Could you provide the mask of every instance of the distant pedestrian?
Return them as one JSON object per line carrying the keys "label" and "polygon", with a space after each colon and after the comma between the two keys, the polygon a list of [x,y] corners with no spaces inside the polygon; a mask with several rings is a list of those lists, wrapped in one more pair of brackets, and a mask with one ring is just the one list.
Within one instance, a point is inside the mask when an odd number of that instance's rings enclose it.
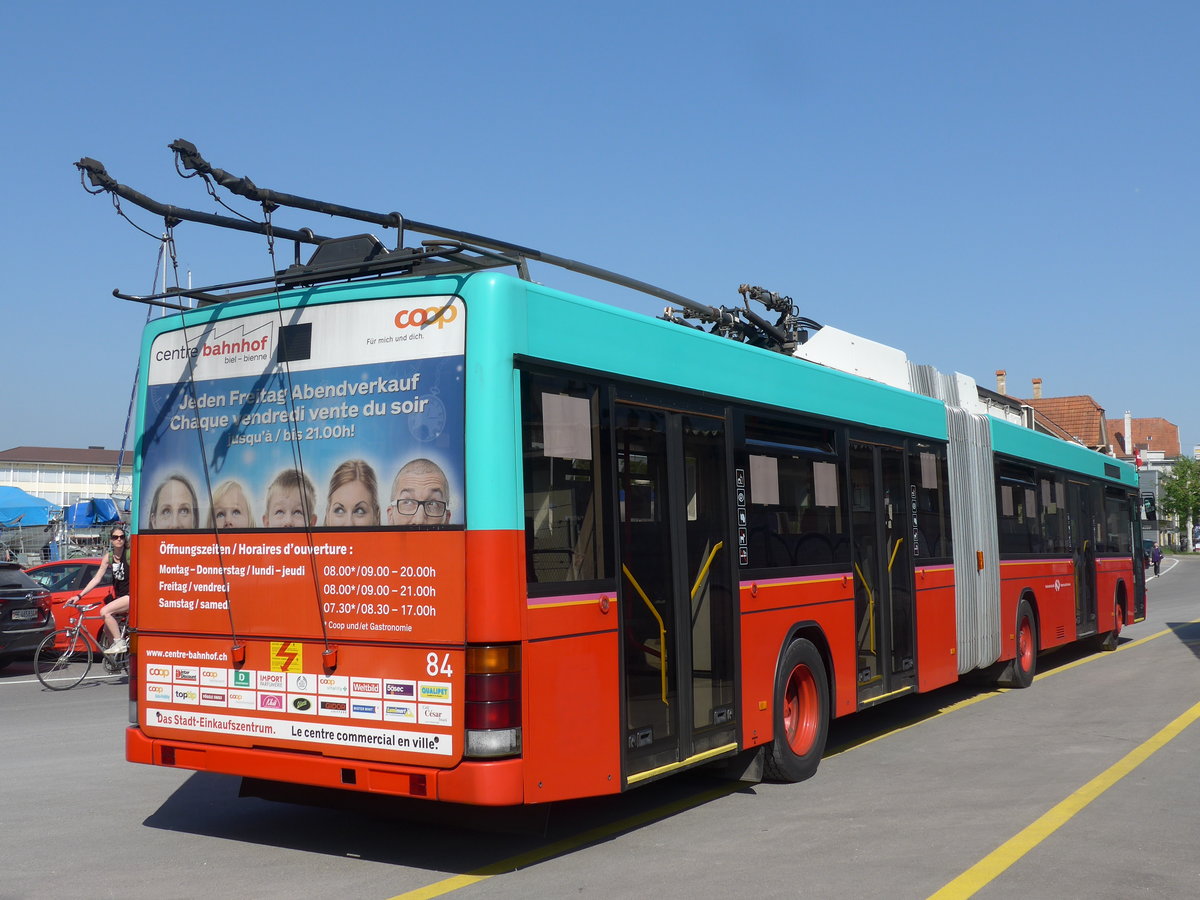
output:
{"label": "distant pedestrian", "polygon": [[1163,555],[1158,543],[1154,543],[1151,553],[1151,560],[1153,565],[1155,577],[1160,574],[1160,567]]}

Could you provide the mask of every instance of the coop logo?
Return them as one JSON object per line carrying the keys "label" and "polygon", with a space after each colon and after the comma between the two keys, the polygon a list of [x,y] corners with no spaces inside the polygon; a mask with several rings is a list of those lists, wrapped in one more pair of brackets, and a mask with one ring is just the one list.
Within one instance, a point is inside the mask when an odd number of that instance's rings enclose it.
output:
{"label": "coop logo", "polygon": [[147,684],[146,699],[151,702],[170,702],[171,698],[171,689],[170,685],[162,684]]}
{"label": "coop logo", "polygon": [[146,669],[146,677],[148,681],[163,681],[170,682],[172,670],[168,666],[149,665]]}
{"label": "coop logo", "polygon": [[325,694],[347,695],[349,682],[347,676],[318,676],[318,691]]}
{"label": "coop logo", "polygon": [[233,708],[248,709],[252,710],[256,708],[256,694],[252,691],[245,691],[232,689],[227,693],[228,701],[228,705]]}
{"label": "coop logo", "polygon": [[453,304],[444,306],[436,306],[411,310],[402,310],[395,315],[394,324],[399,329],[404,329],[410,327],[424,327],[428,325],[435,325],[439,329],[456,320],[458,313],[457,309]]}

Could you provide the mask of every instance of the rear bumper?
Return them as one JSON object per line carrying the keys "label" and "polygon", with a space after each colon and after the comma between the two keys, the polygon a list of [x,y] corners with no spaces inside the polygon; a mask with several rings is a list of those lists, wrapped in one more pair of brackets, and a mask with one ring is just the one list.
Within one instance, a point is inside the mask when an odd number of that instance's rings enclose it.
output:
{"label": "rear bumper", "polygon": [[463,762],[447,770],[301,754],[279,750],[242,748],[181,741],[148,738],[136,725],[126,730],[126,759],[133,762],[328,788],[486,806],[514,806],[524,803],[523,778],[523,759],[515,759],[486,762]]}
{"label": "rear bumper", "polygon": [[0,631],[0,656],[32,655],[43,639],[54,631],[54,623],[52,619],[45,623],[27,628],[14,628],[10,627],[4,631]]}

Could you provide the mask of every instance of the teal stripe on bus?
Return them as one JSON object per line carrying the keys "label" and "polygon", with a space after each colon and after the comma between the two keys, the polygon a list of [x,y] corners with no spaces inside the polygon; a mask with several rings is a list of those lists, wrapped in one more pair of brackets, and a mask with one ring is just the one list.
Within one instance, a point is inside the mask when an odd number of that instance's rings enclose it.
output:
{"label": "teal stripe on bus", "polygon": [[602,304],[574,298],[564,303],[563,295],[539,286],[529,285],[529,355],[735,399],[803,411],[807,413],[942,440],[947,437],[944,407],[941,402],[809,362]]}
{"label": "teal stripe on bus", "polygon": [[1009,422],[992,418],[990,422],[994,452],[1046,464],[1087,475],[1116,484],[1137,488],[1138,480],[1136,469],[1130,463],[1110,457],[1080,445]]}

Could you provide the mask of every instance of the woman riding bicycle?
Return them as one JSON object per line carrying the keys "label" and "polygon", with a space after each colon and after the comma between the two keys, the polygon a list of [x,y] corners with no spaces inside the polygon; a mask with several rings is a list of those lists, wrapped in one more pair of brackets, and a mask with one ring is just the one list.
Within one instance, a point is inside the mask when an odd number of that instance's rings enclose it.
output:
{"label": "woman riding bicycle", "polygon": [[88,584],[76,597],[77,601],[99,584],[110,564],[112,565],[115,598],[103,606],[100,612],[105,624],[113,642],[103,651],[105,655],[115,655],[129,651],[127,643],[121,636],[120,629],[115,618],[117,614],[127,613],[130,605],[129,582],[128,538],[126,529],[118,525],[110,534],[110,540],[113,545],[112,549],[106,552],[96,573]]}

